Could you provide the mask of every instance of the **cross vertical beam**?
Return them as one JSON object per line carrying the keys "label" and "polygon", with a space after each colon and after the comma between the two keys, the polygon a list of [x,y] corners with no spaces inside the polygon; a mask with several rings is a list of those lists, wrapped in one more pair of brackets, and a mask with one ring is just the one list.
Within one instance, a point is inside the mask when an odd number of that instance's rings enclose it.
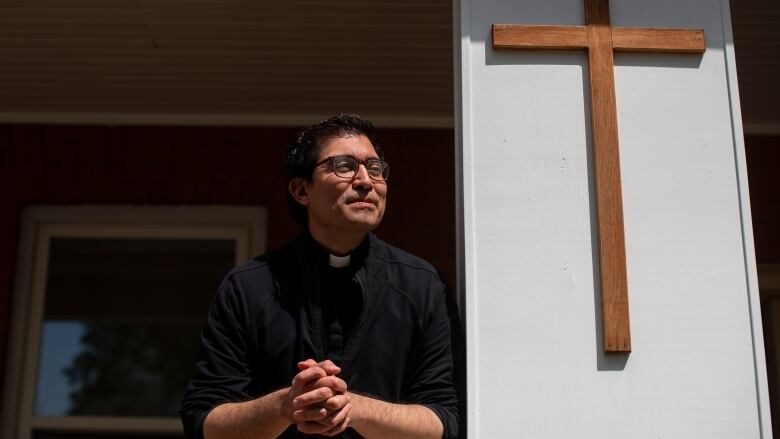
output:
{"label": "cross vertical beam", "polygon": [[596,187],[602,311],[603,348],[606,353],[631,353],[625,245],[616,102],[615,96],[613,51],[702,54],[705,50],[704,32],[700,29],[630,28],[611,27],[608,0],[585,0],[586,26],[538,26],[493,24],[493,49],[546,50],[587,50],[588,54],[595,178]]}
{"label": "cross vertical beam", "polygon": [[631,352],[624,230],[616,103],[614,81],[612,40],[608,1],[586,0],[586,18],[588,34],[588,48],[594,164],[598,226],[602,314],[603,345],[606,352]]}

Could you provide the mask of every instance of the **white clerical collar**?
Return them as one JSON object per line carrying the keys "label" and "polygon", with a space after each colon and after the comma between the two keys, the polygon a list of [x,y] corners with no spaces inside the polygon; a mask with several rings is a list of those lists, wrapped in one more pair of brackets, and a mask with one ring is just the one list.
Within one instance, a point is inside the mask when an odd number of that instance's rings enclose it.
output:
{"label": "white clerical collar", "polygon": [[350,266],[350,261],[351,255],[341,256],[337,256],[329,253],[329,263],[330,267],[339,268],[344,268]]}

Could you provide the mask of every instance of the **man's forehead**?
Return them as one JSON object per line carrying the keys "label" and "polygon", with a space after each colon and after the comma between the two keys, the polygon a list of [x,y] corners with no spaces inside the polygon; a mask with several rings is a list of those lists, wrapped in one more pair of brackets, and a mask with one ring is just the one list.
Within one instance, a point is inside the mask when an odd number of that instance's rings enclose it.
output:
{"label": "man's forehead", "polygon": [[354,156],[359,153],[361,159],[379,158],[376,150],[370,140],[363,133],[353,133],[355,134],[335,135],[319,141],[318,155],[320,160],[324,159],[328,157],[338,155]]}

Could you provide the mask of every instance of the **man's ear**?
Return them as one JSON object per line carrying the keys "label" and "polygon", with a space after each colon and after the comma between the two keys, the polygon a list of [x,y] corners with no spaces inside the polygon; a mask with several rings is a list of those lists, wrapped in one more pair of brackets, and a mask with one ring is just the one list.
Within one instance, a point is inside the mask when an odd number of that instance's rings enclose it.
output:
{"label": "man's ear", "polygon": [[294,178],[289,182],[288,186],[288,190],[292,197],[299,203],[304,206],[308,206],[309,202],[309,197],[306,188],[306,181],[302,178]]}

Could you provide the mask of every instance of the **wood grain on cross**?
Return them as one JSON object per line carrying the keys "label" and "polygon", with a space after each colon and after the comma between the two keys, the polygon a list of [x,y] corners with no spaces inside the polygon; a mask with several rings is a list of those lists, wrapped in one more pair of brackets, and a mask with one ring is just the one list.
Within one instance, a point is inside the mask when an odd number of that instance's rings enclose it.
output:
{"label": "wood grain on cross", "polygon": [[705,49],[704,32],[700,29],[631,28],[610,27],[609,0],[585,0],[586,26],[492,25],[493,49],[569,50],[587,50],[589,67],[598,225],[602,310],[603,348],[606,353],[627,353],[631,351],[624,230],[619,155],[616,103],[615,99],[613,51],[671,53],[703,53]]}

